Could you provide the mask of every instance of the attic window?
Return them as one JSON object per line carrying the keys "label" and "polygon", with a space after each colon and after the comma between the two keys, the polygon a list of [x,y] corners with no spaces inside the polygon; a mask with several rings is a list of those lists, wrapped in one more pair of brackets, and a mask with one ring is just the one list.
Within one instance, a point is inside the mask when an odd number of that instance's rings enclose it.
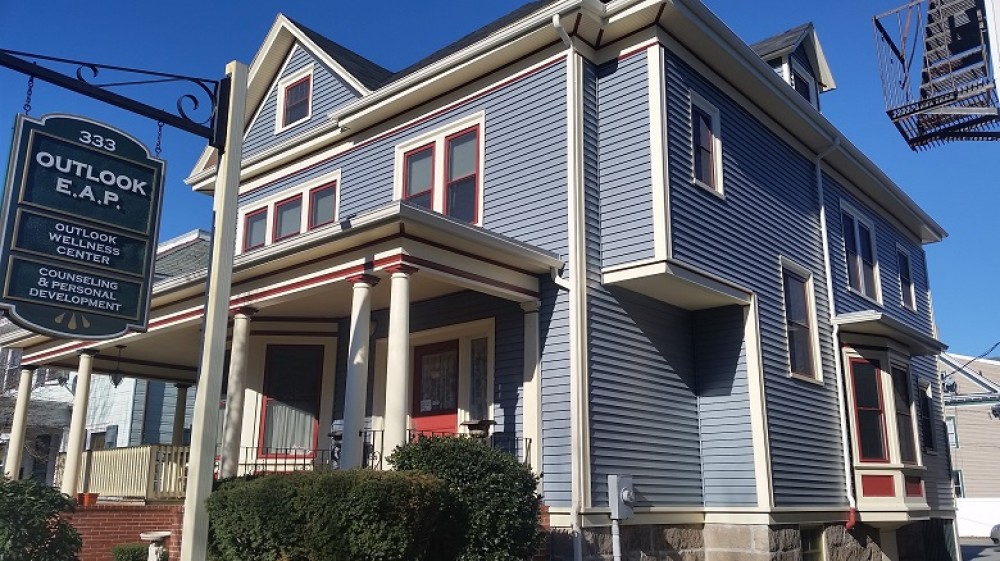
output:
{"label": "attic window", "polygon": [[308,120],[311,116],[311,108],[313,65],[308,66],[286,76],[279,81],[277,89],[277,114],[275,120],[275,134]]}
{"label": "attic window", "polygon": [[817,85],[815,80],[807,70],[798,62],[792,59],[790,66],[790,85],[805,99],[814,106],[818,107]]}
{"label": "attic window", "polygon": [[311,83],[310,76],[306,77],[291,85],[286,87],[285,92],[285,101],[283,121],[283,126],[287,127],[291,124],[304,119],[309,115],[309,102]]}

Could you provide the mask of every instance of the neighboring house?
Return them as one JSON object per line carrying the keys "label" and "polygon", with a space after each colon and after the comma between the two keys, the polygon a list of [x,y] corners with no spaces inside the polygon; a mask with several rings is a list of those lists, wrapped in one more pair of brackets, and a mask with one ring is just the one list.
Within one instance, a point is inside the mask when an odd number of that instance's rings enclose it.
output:
{"label": "neighboring house", "polygon": [[982,359],[950,353],[942,353],[939,357],[939,367],[945,392],[945,423],[950,447],[954,487],[958,508],[957,517],[959,536],[988,536],[992,527],[1000,522],[1000,360]]}
{"label": "neighboring house", "polygon": [[[57,455],[63,442],[64,431],[69,425],[73,397],[67,371],[42,368],[34,373],[31,392],[32,406],[29,411],[24,451],[19,472],[22,477],[48,483],[53,483]],[[14,349],[3,349],[0,353],[0,362],[6,367],[0,376],[0,474],[5,473],[9,433],[19,385],[20,371],[17,367],[18,357]]]}
{"label": "neighboring house", "polygon": [[[223,440],[223,476],[240,448],[266,468],[295,457],[326,464],[339,438],[341,467],[382,466],[381,457],[416,433],[463,434],[471,424],[492,424],[492,439],[536,470],[551,523],[553,560],[610,553],[609,475],[632,475],[636,514],[624,523],[625,553],[706,558],[955,559],[954,510],[935,357],[945,347],[935,338],[924,245],[942,240],[946,232],[818,111],[820,94],[835,86],[815,32],[806,25],[749,48],[699,1],[535,1],[396,74],[280,15],[250,66],[232,294],[231,370],[227,368],[230,425]],[[194,381],[199,356],[205,281],[203,274],[167,279],[154,286],[149,332],[122,337],[131,373],[148,379]],[[113,369],[118,341],[66,343],[22,332],[3,339],[36,362],[74,367],[82,350],[95,346],[98,369]],[[187,181],[199,192],[213,190],[218,155],[207,149]]]}

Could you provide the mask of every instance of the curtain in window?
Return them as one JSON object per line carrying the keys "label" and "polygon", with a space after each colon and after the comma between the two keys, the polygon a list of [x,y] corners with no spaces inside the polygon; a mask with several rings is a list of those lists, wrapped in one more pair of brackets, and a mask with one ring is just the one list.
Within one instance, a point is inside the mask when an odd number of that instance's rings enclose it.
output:
{"label": "curtain in window", "polygon": [[263,446],[273,453],[288,449],[299,451],[311,451],[313,447],[313,440],[315,421],[311,402],[293,401],[285,402],[269,399],[266,406],[266,421],[263,442]]}
{"label": "curtain in window", "polygon": [[470,397],[470,418],[474,420],[489,419],[488,406],[487,338],[471,340]]}

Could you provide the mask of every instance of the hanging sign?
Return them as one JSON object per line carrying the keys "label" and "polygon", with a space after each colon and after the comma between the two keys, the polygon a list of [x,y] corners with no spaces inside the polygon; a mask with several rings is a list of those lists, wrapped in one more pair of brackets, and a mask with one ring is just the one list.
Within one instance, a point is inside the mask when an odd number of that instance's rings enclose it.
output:
{"label": "hanging sign", "polygon": [[86,339],[109,339],[131,331],[146,331],[151,283],[163,193],[164,161],[150,156],[146,147],[126,133],[81,117],[53,114],[37,120],[24,116],[17,117],[5,189],[0,252],[0,305],[15,324],[32,331],[61,338]]}

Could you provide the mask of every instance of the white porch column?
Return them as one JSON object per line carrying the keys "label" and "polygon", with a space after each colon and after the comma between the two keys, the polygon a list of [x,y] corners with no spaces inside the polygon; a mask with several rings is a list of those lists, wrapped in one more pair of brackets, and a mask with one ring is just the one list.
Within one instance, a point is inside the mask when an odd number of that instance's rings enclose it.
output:
{"label": "white porch column", "polygon": [[245,377],[249,343],[249,326],[251,317],[258,311],[253,308],[245,307],[238,310],[234,317],[234,321],[226,402],[223,438],[221,449],[221,459],[220,478],[231,477],[238,475],[246,382]]}
{"label": "white porch column", "polygon": [[172,443],[175,447],[183,445],[183,437],[186,412],[186,407],[188,390],[192,384],[178,383],[174,385],[177,390],[172,435]]}
{"label": "white porch column", "polygon": [[522,388],[523,402],[523,437],[530,439],[530,447],[527,457],[535,474],[542,473],[541,434],[541,404],[539,311],[540,303],[535,301],[521,303],[521,307],[524,312],[524,376]]}
{"label": "white porch column", "polygon": [[20,479],[20,470],[23,458],[23,454],[27,424],[28,411],[33,377],[36,367],[32,366],[21,366],[20,380],[10,435],[5,463],[5,472],[8,477],[14,480]]}
{"label": "white porch column", "polygon": [[383,443],[383,452],[387,457],[398,446],[404,444],[407,438],[407,418],[411,384],[409,352],[410,276],[416,272],[415,268],[405,265],[399,265],[386,270],[392,273],[391,280],[391,293],[388,330]]}
{"label": "white porch column", "polygon": [[86,422],[93,363],[93,358],[98,352],[93,349],[87,349],[80,352],[79,365],[77,371],[77,379],[66,453],[65,464],[62,478],[61,491],[71,497],[76,497],[81,473],[81,465],[86,433]]}
{"label": "white porch column", "polygon": [[347,369],[342,447],[340,457],[340,467],[347,469],[361,467],[363,462],[363,435],[365,411],[367,400],[367,391],[369,356],[371,295],[371,290],[378,282],[377,277],[362,274],[348,279],[353,285],[353,290],[349,352],[347,359]]}

